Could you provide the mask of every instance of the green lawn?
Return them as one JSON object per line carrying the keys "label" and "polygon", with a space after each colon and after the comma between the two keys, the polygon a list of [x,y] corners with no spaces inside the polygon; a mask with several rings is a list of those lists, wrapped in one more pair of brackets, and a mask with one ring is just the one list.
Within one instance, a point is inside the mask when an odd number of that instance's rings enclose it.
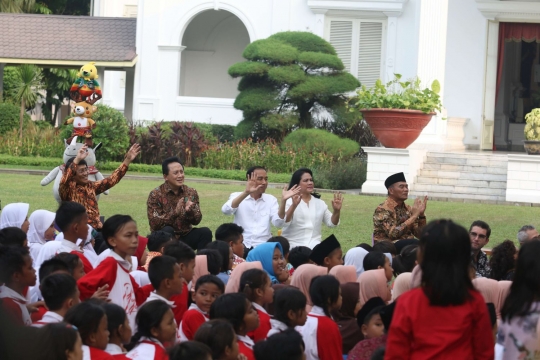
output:
{"label": "green lawn", "polygon": [[[439,218],[450,218],[467,227],[473,220],[482,219],[492,226],[491,247],[507,238],[515,240],[517,231],[524,224],[540,225],[536,222],[540,215],[540,207],[525,207],[430,201],[426,213],[428,220]],[[162,182],[157,176],[155,180],[136,180],[124,179],[111,190],[111,195],[100,197],[100,206],[101,214],[107,217],[118,213],[131,215],[137,220],[140,233],[145,236],[149,231],[146,213],[146,202],[148,193]],[[345,195],[342,213],[341,225],[333,230],[345,250],[362,242],[370,242],[372,230],[372,214],[377,205],[383,201],[384,197]],[[42,188],[39,183],[42,177],[31,175],[0,174],[0,198],[2,206],[12,202],[30,202],[31,211],[41,209],[55,210],[57,204],[52,195],[52,184]],[[227,217],[221,213],[221,207],[231,192],[242,191],[241,187],[230,185],[187,183],[197,189],[199,193],[203,218],[200,226],[206,226],[214,231],[221,223],[232,221],[232,217]],[[331,194],[323,194],[322,199],[330,205]],[[277,195],[281,192],[276,189],[268,189],[268,193]],[[332,229],[324,228],[324,235],[330,234]]]}

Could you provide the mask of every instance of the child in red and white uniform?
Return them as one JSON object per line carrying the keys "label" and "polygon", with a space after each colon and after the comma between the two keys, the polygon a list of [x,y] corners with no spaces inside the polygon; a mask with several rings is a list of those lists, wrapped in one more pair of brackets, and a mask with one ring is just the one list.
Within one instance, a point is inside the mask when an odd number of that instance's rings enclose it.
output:
{"label": "child in red and white uniform", "polygon": [[152,285],[156,290],[152,292],[146,301],[147,302],[155,300],[162,300],[174,308],[176,304],[170,299],[174,295],[180,294],[183,290],[184,280],[181,275],[180,267],[176,262],[175,258],[166,255],[153,258],[150,262],[148,268],[148,274]]}
{"label": "child in red and white uniform", "polygon": [[107,317],[102,306],[96,304],[91,302],[83,302],[71,308],[66,314],[64,318],[65,322],[72,325],[78,329],[83,345],[83,360],[111,360],[115,359],[110,354],[105,351],[108,343],[109,335]]}
{"label": "child in red and white uniform", "polygon": [[129,273],[131,269],[131,263],[128,261],[135,252],[138,245],[138,232],[136,223],[129,215],[113,215],[104,224],[102,230],[102,234],[109,247],[113,250],[110,255],[95,268],[92,272],[87,274],[78,280],[78,284],[82,300],[89,298],[101,287],[108,284],[108,300],[123,307],[126,312],[132,328],[135,328],[135,317],[138,306],[145,302],[153,288],[151,285],[140,287]]}
{"label": "child in red and white uniform", "polygon": [[105,351],[111,355],[116,359],[125,359],[125,355],[127,352],[124,346],[130,343],[132,334],[132,330],[129,324],[127,316],[123,308],[118,305],[111,303],[107,303],[102,305],[107,317],[109,336],[109,340],[107,345]]}
{"label": "child in red and white uniform", "polygon": [[184,341],[193,340],[195,334],[199,327],[207,321],[209,321],[208,314],[212,305],[217,298],[223,294],[225,286],[220,279],[213,275],[204,275],[198,279],[195,285],[195,290],[192,296],[193,302],[187,312],[184,314],[183,319],[179,327],[178,338],[179,341]]}
{"label": "child in red and white uniform", "polygon": [[210,315],[211,319],[223,319],[227,320],[232,324],[238,340],[239,353],[244,355],[249,360],[255,360],[253,349],[254,343],[252,339],[247,336],[249,332],[253,331],[259,327],[259,317],[252,303],[248,300],[244,294],[240,293],[230,293],[217,298],[211,309]]}
{"label": "child in red and white uniform", "polygon": [[275,289],[273,306],[274,308],[273,318],[270,320],[271,328],[267,334],[267,337],[286,331],[288,329],[295,329],[295,327],[305,325],[307,318],[307,313],[305,309],[307,300],[305,295],[297,288],[290,286],[292,287],[284,287],[279,289]]}
{"label": "child in red and white uniform", "polygon": [[83,263],[85,272],[88,273],[94,269],[92,263],[85,255],[85,250],[81,249],[85,246],[77,245],[78,239],[83,239],[85,242],[89,234],[88,219],[85,207],[77,202],[66,201],[61,204],[56,212],[55,221],[56,224],[62,232],[63,236],[63,239],[54,241],[60,241],[61,245],[57,252],[59,253],[66,252],[74,254],[80,257]]}
{"label": "child in red and white uniform", "polygon": [[153,300],[146,303],[140,307],[136,317],[137,331],[134,336],[132,343],[135,346],[126,355],[126,359],[141,360],[169,360],[164,344],[169,343],[173,343],[175,338],[177,329],[175,320],[170,305],[160,300]]}
{"label": "child in red and white uniform", "polygon": [[173,242],[167,244],[163,249],[163,255],[171,256],[176,259],[176,261],[180,268],[182,278],[185,280],[183,285],[182,292],[179,294],[171,296],[170,300],[174,302],[173,313],[174,313],[177,324],[180,325],[184,315],[188,308],[188,301],[190,294],[188,287],[188,285],[192,280],[194,276],[195,260],[195,253],[191,247],[182,242]]}
{"label": "child in red and white uniform", "polygon": [[334,276],[328,275],[315,278],[310,288],[310,296],[314,306],[308,315],[307,320],[301,331],[305,346],[306,360],[343,360],[342,343],[342,338],[338,326],[330,316],[331,311],[336,311],[340,309],[342,304],[342,299],[339,281]]}
{"label": "child in red and white uniform", "polygon": [[26,305],[28,303],[27,299],[24,295],[28,288],[35,285],[36,281],[36,272],[32,265],[32,259],[27,248],[19,247],[10,247],[0,246],[0,283],[4,284],[0,289],[0,298],[3,306],[7,313],[11,315],[15,323],[19,325],[31,325],[32,323],[30,315]]}
{"label": "child in red and white uniform", "polygon": [[[202,325],[197,332],[194,341],[196,343],[201,343],[206,345],[211,349],[214,354],[213,358],[223,360],[239,360],[239,350],[237,337],[231,324],[229,321],[222,319],[215,319],[207,322]],[[185,342],[182,344],[188,344],[194,342]]]}
{"label": "child in red and white uniform", "polygon": [[45,304],[48,310],[39,321],[35,322],[32,326],[41,327],[49,323],[53,323],[62,322],[65,315],[70,308],[76,305],[80,302],[79,298],[80,294],[75,279],[67,273],[53,273],[42,280],[40,285],[41,293],[45,302]]}
{"label": "child in red and white uniform", "polygon": [[247,334],[255,343],[266,338],[268,333],[271,329],[270,316],[263,306],[273,302],[274,289],[271,286],[271,279],[265,271],[258,269],[250,269],[243,273],[240,279],[240,292],[243,292],[252,303],[258,314],[259,318],[259,325],[257,329]]}

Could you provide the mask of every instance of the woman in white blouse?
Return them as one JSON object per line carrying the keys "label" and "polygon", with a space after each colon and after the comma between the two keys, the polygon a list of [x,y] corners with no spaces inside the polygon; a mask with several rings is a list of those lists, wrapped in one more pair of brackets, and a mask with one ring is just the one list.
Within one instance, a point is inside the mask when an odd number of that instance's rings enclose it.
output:
{"label": "woman in white blouse", "polygon": [[329,227],[334,227],[339,225],[341,207],[343,199],[341,193],[335,193],[332,202],[333,214],[329,211],[328,207],[324,201],[320,200],[320,195],[314,192],[314,184],[312,170],[305,168],[301,168],[293,174],[289,185],[289,189],[296,185],[300,186],[300,194],[287,200],[284,214],[278,214],[282,219],[285,215],[285,224],[283,227],[282,235],[289,240],[291,248],[299,246],[306,246],[312,249],[316,245],[321,242],[321,229],[322,223]]}

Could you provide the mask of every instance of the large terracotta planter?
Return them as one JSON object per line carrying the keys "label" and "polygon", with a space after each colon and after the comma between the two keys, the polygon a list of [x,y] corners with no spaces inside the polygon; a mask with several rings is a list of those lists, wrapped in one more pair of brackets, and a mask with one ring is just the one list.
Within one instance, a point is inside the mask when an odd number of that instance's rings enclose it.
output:
{"label": "large terracotta planter", "polygon": [[376,137],[382,145],[388,148],[406,148],[416,140],[422,131],[429,122],[435,113],[429,113],[427,114],[417,110],[387,109],[362,109],[361,111],[364,118],[370,127]]}

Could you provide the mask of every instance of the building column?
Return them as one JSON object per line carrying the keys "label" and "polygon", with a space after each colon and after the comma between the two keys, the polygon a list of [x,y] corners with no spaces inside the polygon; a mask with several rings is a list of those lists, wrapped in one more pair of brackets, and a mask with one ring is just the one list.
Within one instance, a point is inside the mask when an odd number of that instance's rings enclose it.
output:
{"label": "building column", "polygon": [[135,75],[135,64],[133,67],[124,69],[126,73],[125,84],[125,88],[124,111],[124,117],[129,121],[133,121],[133,111],[134,97]]}
{"label": "building column", "polygon": [[387,22],[386,50],[385,57],[385,69],[384,73],[386,82],[393,80],[395,71],[395,59],[396,55],[397,35],[397,22],[398,18],[401,14],[401,12],[385,12],[384,14],[388,17]]}
{"label": "building column", "polygon": [[3,102],[3,78],[5,63],[0,63],[0,103]]}

